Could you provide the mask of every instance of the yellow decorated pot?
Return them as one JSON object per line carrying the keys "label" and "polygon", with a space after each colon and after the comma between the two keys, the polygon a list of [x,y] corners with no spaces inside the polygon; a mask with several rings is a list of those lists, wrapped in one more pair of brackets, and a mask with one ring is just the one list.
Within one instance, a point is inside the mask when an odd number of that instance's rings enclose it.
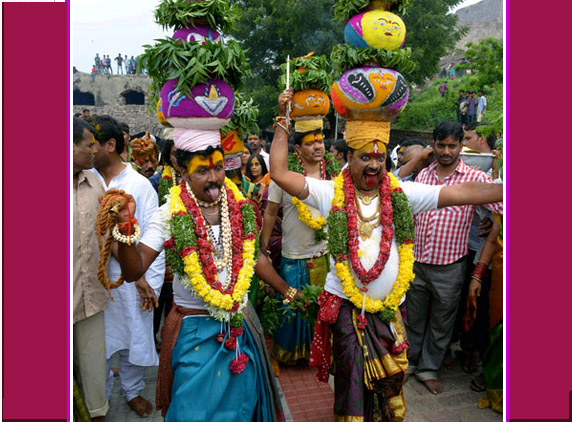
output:
{"label": "yellow decorated pot", "polygon": [[346,44],[350,45],[357,48],[371,48],[393,50],[401,48],[405,42],[406,32],[406,28],[404,23],[400,17],[390,12],[380,9],[376,9],[360,13],[352,17],[345,26],[344,35]]}

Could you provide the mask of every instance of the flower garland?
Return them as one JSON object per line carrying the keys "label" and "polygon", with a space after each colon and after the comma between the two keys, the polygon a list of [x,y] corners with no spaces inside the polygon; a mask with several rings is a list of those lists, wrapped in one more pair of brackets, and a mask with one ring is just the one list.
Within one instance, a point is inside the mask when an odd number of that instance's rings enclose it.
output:
{"label": "flower garland", "polygon": [[228,321],[234,313],[243,309],[246,304],[247,294],[257,257],[257,246],[258,240],[254,213],[252,207],[233,183],[226,178],[224,192],[227,196],[232,233],[232,269],[229,275],[232,279],[225,289],[218,280],[217,271],[213,256],[214,247],[207,239],[207,229],[199,208],[191,197],[185,182],[173,187],[169,198],[171,238],[164,243],[167,257],[174,271],[182,278],[182,286],[190,290],[204,301],[210,314],[217,319]]}
{"label": "flower garland", "polygon": [[[345,169],[335,180],[334,195],[332,202],[332,210],[328,218],[329,235],[328,244],[330,252],[335,261],[336,272],[341,281],[344,293],[357,308],[362,308],[362,319],[364,311],[371,313],[379,313],[382,321],[389,323],[394,319],[396,311],[413,278],[413,245],[414,233],[413,220],[407,197],[399,185],[398,179],[389,173],[384,175],[380,188],[381,213],[380,222],[383,226],[380,244],[380,253],[374,267],[369,271],[365,271],[359,258],[360,255],[354,189],[349,169]],[[399,260],[399,272],[391,292],[383,300],[367,298],[367,284],[379,277],[384,268],[388,258],[393,236],[392,219],[395,226],[395,236],[398,244]],[[362,287],[357,286],[351,271],[348,256],[356,276],[360,280]],[[366,323],[360,320],[360,328]]]}
{"label": "flower garland", "polygon": [[[325,226],[326,221],[324,217],[320,216],[316,218],[313,218],[307,205],[303,203],[297,198],[293,197],[292,202],[298,212],[300,221],[302,222],[315,231],[315,241],[319,242],[327,239],[326,227]],[[321,162],[321,166],[320,170],[321,180],[328,180],[332,177],[334,177],[339,173],[340,169],[332,155],[326,152]],[[300,156],[296,153],[288,155],[288,170],[307,176],[307,174]]]}
{"label": "flower garland", "polygon": [[158,186],[159,206],[163,205],[166,201],[166,197],[169,195],[171,187],[173,187],[174,183],[174,174],[173,169],[170,165],[165,164],[163,168],[162,175],[158,182]]}

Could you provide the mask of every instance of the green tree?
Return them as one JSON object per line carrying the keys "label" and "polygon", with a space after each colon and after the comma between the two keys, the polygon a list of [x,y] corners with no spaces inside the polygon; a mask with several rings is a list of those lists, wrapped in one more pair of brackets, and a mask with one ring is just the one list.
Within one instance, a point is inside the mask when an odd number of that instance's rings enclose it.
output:
{"label": "green tree", "polygon": [[285,63],[288,55],[292,58],[304,55],[312,51],[317,55],[325,55],[329,57],[332,47],[343,40],[343,24],[333,20],[333,8],[334,0],[236,0],[242,14],[231,35],[240,42],[246,50],[246,55],[250,62],[253,76],[247,80],[246,91],[260,106],[259,122],[262,128],[270,125],[277,111],[276,102],[278,94],[284,87],[277,84],[281,74],[280,65]]}
{"label": "green tree", "polygon": [[470,68],[475,72],[479,85],[484,86],[503,82],[503,46],[502,42],[495,38],[484,38],[475,43],[471,42],[467,43],[467,49],[465,52],[465,56],[470,63],[469,65],[463,65],[462,68]]}
{"label": "green tree", "polygon": [[457,16],[449,12],[450,8],[459,4],[462,0],[415,0],[404,19],[407,31],[406,45],[412,48],[412,59],[418,63],[418,67],[409,75],[404,75],[409,82],[413,82],[420,85],[424,83],[425,79],[434,76],[439,70],[438,64],[440,59],[448,53],[462,37],[468,29],[457,27]]}

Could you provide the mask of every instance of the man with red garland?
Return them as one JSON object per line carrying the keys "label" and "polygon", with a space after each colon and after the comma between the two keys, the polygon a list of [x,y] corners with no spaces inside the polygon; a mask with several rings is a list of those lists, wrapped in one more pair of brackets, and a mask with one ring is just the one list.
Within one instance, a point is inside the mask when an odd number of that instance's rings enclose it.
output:
{"label": "man with red garland", "polygon": [[[438,210],[432,210],[415,215],[415,279],[407,296],[408,319],[406,324],[411,346],[409,373],[414,374],[434,394],[440,394],[445,388],[437,379],[437,374],[446,356],[452,336],[464,282],[467,262],[469,231],[475,208],[471,203],[463,206],[445,207]],[[438,124],[433,131],[433,150],[437,161],[421,171],[415,181],[428,185],[453,186],[468,182],[494,183],[484,172],[468,167],[459,157],[464,136],[463,128],[459,123],[445,121]],[[483,205],[489,210],[502,216],[503,210],[502,203]]]}
{"label": "man with red garland", "polygon": [[[412,214],[453,205],[489,203],[502,200],[502,186],[472,182],[450,186],[432,186],[411,182],[400,182],[385,170],[386,146],[389,140],[389,122],[355,120],[346,122],[346,137],[349,148],[348,167],[333,181],[318,180],[287,170],[287,139],[289,131],[284,118],[287,103],[292,100],[292,90],[286,90],[280,96],[278,126],[274,136],[271,153],[271,178],[285,190],[307,204],[318,208],[323,215],[328,215],[328,242],[332,269],[328,275],[324,291],[319,299],[320,308],[313,341],[310,365],[319,366],[318,378],[324,381],[328,380],[331,351],[335,367],[335,398],[334,411],[337,420],[357,419],[366,420],[402,421],[406,414],[402,386],[407,368],[407,337],[399,309],[413,276],[413,248],[414,230]],[[330,333],[334,340],[330,344]]]}
{"label": "man with red garland", "polygon": [[[295,199],[272,181],[269,187],[268,204],[264,216],[262,236],[265,245],[268,245],[280,208],[283,210],[280,274],[288,283],[298,289],[302,289],[307,285],[324,286],[326,276],[329,270],[329,259],[327,255],[327,245],[323,228],[325,220],[316,208],[308,207]],[[289,156],[289,170],[320,180],[329,180],[340,171],[338,164],[330,154],[326,155],[322,130],[322,118],[313,120],[301,120],[296,122],[296,132],[294,136],[295,152]],[[309,360],[312,335],[312,326],[297,313],[282,317],[282,324],[273,332],[273,357],[279,362],[291,365],[302,359]],[[320,226],[319,219],[323,220]]]}
{"label": "man with red garland", "polygon": [[[164,248],[174,274],[174,306],[165,323],[162,333],[163,342],[157,389],[157,408],[162,410],[167,422],[178,420],[215,421],[265,421],[284,420],[261,334],[253,329],[257,321],[255,311],[248,303],[248,291],[253,271],[290,301],[300,294],[279,277],[266,257],[258,249],[258,231],[252,206],[232,181],[226,179],[219,131],[174,128],[174,137],[177,162],[181,170],[182,183],[172,188],[167,203],[160,207],[154,215],[138,245],[119,243],[118,254],[125,280],[138,279]],[[132,199],[124,198],[118,217],[118,227],[121,232],[122,223],[131,221],[136,206]]]}

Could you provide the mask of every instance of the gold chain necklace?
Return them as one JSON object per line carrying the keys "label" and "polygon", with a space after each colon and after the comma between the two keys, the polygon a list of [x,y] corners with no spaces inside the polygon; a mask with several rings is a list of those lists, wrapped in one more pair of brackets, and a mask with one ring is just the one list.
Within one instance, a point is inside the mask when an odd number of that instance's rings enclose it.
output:
{"label": "gold chain necklace", "polygon": [[356,198],[358,198],[367,206],[371,204],[373,200],[377,198],[379,195],[379,194],[378,190],[374,196],[369,196],[361,194],[357,189],[354,189]]}

